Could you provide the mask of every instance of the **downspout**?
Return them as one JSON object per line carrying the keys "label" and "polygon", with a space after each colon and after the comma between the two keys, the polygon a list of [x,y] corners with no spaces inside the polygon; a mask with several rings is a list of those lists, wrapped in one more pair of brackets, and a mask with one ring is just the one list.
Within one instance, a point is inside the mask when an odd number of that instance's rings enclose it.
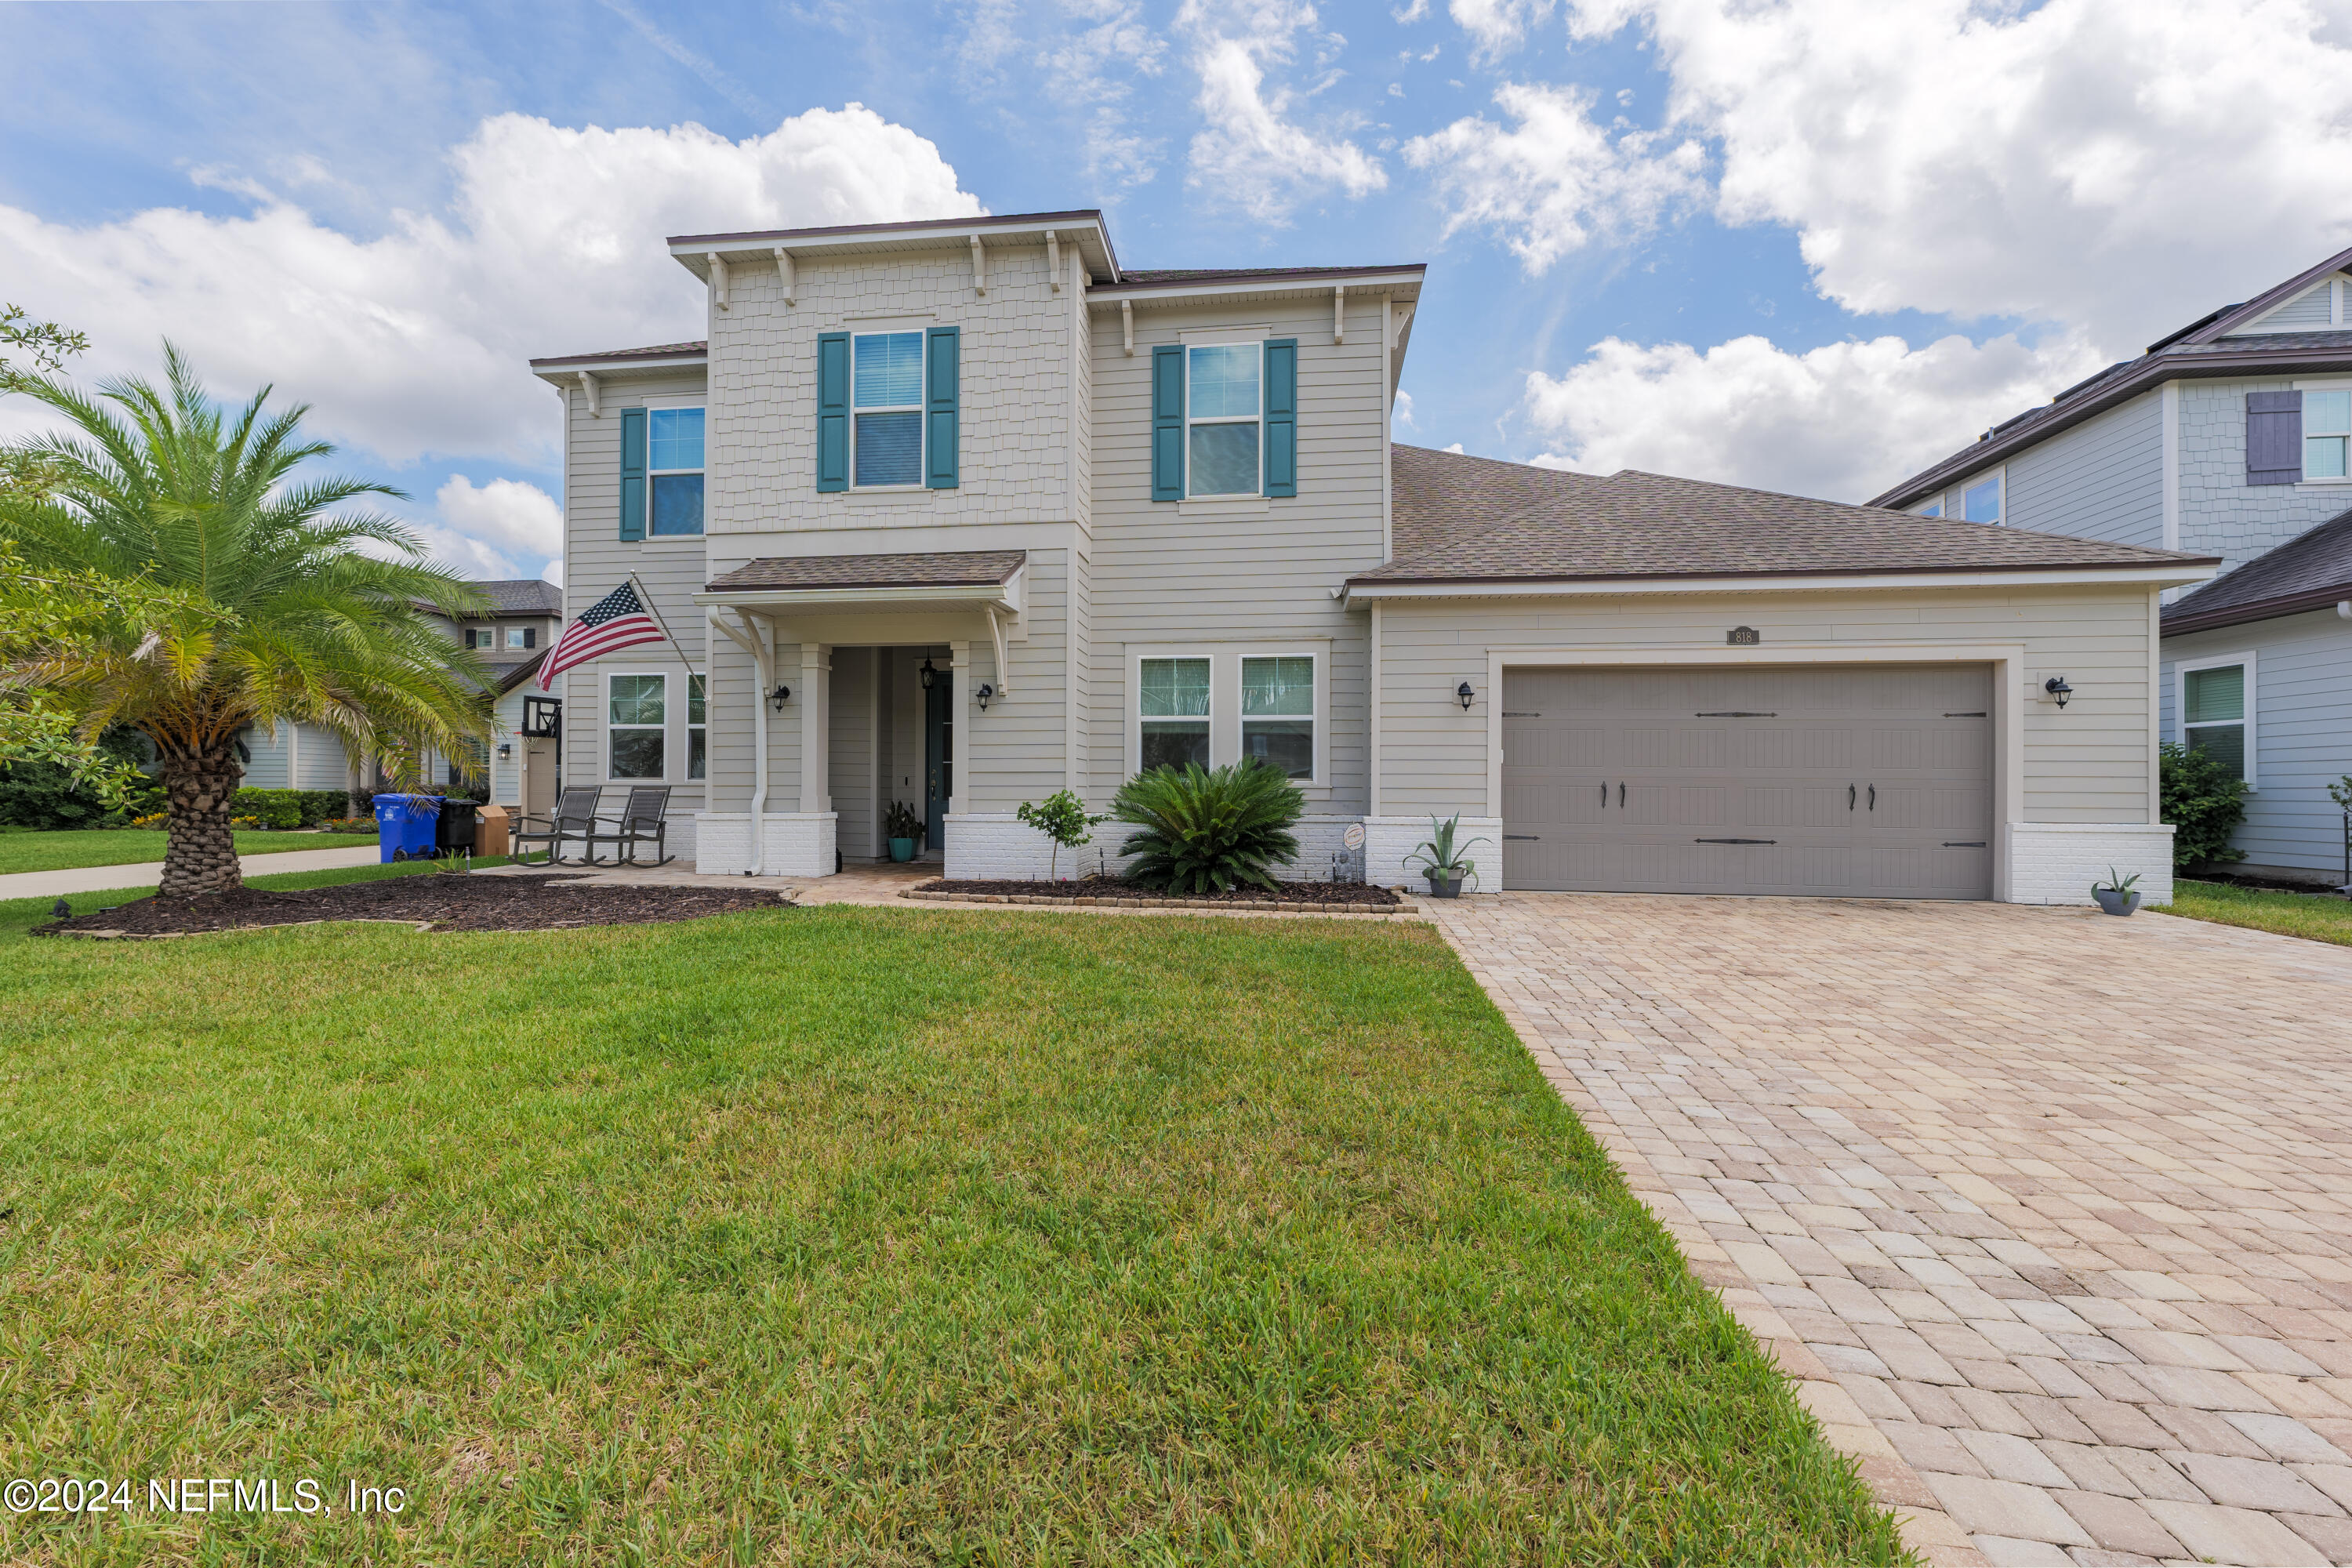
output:
{"label": "downspout", "polygon": [[706,616],[709,623],[751,656],[755,676],[753,701],[755,780],[750,802],[751,835],[750,861],[744,874],[754,878],[764,874],[764,816],[769,778],[769,738],[765,710],[767,695],[772,685],[772,663],[764,635],[749,635],[723,618],[714,607]]}

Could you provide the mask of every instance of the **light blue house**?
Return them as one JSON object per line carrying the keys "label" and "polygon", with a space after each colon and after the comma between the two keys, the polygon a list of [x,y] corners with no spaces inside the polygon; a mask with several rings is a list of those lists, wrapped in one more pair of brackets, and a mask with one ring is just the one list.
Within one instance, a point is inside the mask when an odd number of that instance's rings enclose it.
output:
{"label": "light blue house", "polygon": [[2333,886],[2347,879],[2344,817],[2326,788],[2352,771],[2352,250],[2346,250],[2242,303],[2221,309],[1980,437],[1976,443],[1876,497],[1872,505],[2221,557],[2222,575],[2188,594],[2168,593],[2161,615],[2159,685],[2163,737],[2226,759],[2250,784],[2248,818],[2236,837],[2243,873]]}

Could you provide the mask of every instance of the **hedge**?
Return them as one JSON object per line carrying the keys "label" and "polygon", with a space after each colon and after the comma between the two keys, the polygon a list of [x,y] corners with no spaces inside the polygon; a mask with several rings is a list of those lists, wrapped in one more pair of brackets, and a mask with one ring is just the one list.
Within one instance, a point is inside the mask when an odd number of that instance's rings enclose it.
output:
{"label": "hedge", "polygon": [[326,821],[349,816],[352,797],[343,790],[304,790],[242,788],[237,791],[232,805],[233,816],[255,817],[262,826],[279,829],[314,827]]}

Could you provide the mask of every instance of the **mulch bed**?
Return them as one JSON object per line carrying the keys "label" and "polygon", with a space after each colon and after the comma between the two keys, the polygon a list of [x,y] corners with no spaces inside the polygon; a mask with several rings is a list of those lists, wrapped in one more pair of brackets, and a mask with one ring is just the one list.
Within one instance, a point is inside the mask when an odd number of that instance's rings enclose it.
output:
{"label": "mulch bed", "polygon": [[676,922],[740,910],[779,908],[779,895],[772,890],[593,883],[575,876],[419,875],[297,890],[239,889],[182,900],[150,898],[33,928],[32,935],[156,937],[341,921],[402,921],[437,931],[539,931],[600,925]]}
{"label": "mulch bed", "polygon": [[908,890],[907,897],[1002,902],[1037,902],[1142,907],[1244,909],[1320,912],[1392,911],[1404,906],[1391,889],[1365,885],[1322,882],[1282,882],[1273,890],[1252,887],[1209,894],[1170,894],[1112,879],[1090,878],[1069,881],[962,880],[933,879]]}

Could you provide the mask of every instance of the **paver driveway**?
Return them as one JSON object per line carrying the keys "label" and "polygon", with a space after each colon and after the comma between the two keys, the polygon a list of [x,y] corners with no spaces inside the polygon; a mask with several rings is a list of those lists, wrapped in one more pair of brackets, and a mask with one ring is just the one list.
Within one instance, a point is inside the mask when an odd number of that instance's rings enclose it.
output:
{"label": "paver driveway", "polygon": [[1434,905],[1446,933],[1694,1264],[1800,1383],[1807,1403],[1937,1562],[2352,1563],[2352,950],[2166,917],[1999,906],[1526,894]]}

